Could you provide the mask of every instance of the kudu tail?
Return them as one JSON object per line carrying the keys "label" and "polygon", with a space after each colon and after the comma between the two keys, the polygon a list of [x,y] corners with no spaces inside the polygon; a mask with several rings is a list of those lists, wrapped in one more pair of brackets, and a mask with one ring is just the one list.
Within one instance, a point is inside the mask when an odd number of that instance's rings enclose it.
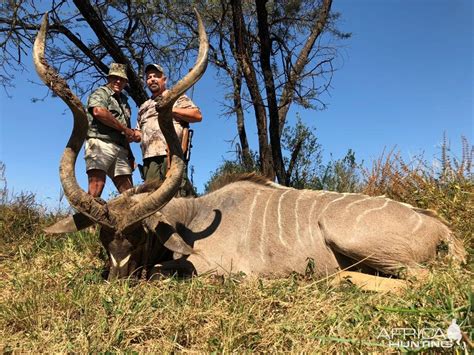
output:
{"label": "kudu tail", "polygon": [[[447,251],[446,256],[452,259],[456,262],[464,265],[467,261],[467,253],[463,245],[463,242],[454,236],[453,232],[448,232],[444,237],[442,241],[447,247]],[[440,254],[442,251],[440,249]]]}
{"label": "kudu tail", "polygon": [[465,264],[467,260],[467,253],[465,249],[462,241],[457,238],[454,234],[447,226],[449,225],[448,221],[443,218],[436,212],[432,210],[428,209],[412,208],[417,212],[421,214],[429,216],[434,218],[441,222],[446,228],[445,232],[440,239],[440,243],[438,246],[438,256],[444,256],[450,258],[456,262],[460,264]]}

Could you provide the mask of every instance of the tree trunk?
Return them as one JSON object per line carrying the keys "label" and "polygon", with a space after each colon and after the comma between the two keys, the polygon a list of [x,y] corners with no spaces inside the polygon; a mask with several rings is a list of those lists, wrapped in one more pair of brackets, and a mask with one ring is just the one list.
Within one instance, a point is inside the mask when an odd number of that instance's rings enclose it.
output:
{"label": "tree trunk", "polygon": [[250,153],[250,150],[245,129],[244,114],[242,106],[241,94],[242,79],[239,72],[233,77],[234,95],[234,107],[237,119],[237,128],[241,147],[242,161],[245,169],[250,170],[253,166],[253,159]]}
{"label": "tree trunk", "polygon": [[235,37],[236,55],[237,62],[244,75],[254,108],[257,124],[260,159],[260,168],[263,174],[271,179],[274,179],[275,173],[273,168],[272,159],[268,143],[267,122],[265,107],[259,89],[256,74],[248,53],[246,44],[248,43],[246,30],[244,25],[244,21],[241,4],[240,0],[231,0],[233,23],[233,28]]}
{"label": "tree trunk", "polygon": [[283,160],[280,137],[281,138],[278,107],[275,86],[271,64],[271,41],[269,32],[268,15],[266,8],[267,0],[256,0],[256,4],[258,28],[258,35],[260,42],[260,62],[263,73],[267,97],[269,118],[270,142],[274,169],[279,183],[283,185],[287,183],[285,168]]}

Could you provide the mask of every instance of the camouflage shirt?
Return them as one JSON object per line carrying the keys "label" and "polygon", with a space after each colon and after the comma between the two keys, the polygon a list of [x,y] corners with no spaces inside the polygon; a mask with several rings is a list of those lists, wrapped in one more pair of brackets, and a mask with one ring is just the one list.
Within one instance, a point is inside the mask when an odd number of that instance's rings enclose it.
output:
{"label": "camouflage shirt", "polygon": [[[141,146],[143,157],[143,159],[156,156],[162,156],[167,154],[166,150],[167,146],[165,139],[159,127],[158,120],[158,114],[155,107],[156,103],[153,99],[149,99],[142,104],[139,109],[137,121],[137,128],[141,131],[142,135]],[[182,108],[197,108],[190,98],[183,94],[175,103],[173,107]],[[182,138],[183,127],[177,120],[173,119],[174,126],[179,140],[183,139]]]}
{"label": "camouflage shirt", "polygon": [[104,124],[92,116],[92,109],[95,107],[100,107],[105,108],[110,111],[115,118],[121,123],[129,128],[131,127],[130,124],[131,111],[127,100],[127,96],[122,93],[118,94],[114,94],[114,92],[109,86],[101,86],[89,96],[87,103],[87,113],[89,124],[87,138],[97,138],[115,143],[123,146],[127,145],[126,137],[120,132]]}

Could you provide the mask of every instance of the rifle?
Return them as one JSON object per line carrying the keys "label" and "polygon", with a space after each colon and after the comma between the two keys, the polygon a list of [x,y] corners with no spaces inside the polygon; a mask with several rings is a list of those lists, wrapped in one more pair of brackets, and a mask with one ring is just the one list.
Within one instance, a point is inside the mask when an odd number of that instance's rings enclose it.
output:
{"label": "rifle", "polygon": [[186,165],[187,166],[190,160],[192,144],[193,130],[188,127],[183,128],[182,147],[184,159],[184,161]]}
{"label": "rifle", "polygon": [[[183,128],[181,144],[181,147],[183,152],[184,162],[186,166],[186,170],[187,170],[191,155],[191,148],[193,147],[192,143],[192,139],[194,131],[193,130],[189,128],[189,124],[187,123]],[[169,172],[171,161],[169,153],[169,149],[167,149],[167,173]]]}

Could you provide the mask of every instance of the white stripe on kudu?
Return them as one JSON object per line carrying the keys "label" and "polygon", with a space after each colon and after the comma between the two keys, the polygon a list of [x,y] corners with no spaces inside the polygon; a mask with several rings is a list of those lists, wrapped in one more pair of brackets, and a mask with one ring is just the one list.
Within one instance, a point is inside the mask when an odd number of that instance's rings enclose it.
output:
{"label": "white stripe on kudu", "polygon": [[258,189],[257,192],[254,196],[249,212],[249,214],[247,220],[247,224],[246,229],[244,235],[243,242],[244,242],[248,239],[248,235],[250,227],[251,225],[252,227],[252,223],[257,200],[259,195],[260,195],[260,191]]}
{"label": "white stripe on kudu", "polygon": [[353,202],[352,202],[345,207],[346,212],[347,211],[353,206],[356,204],[358,204],[365,201],[369,199],[370,199],[372,198],[368,196],[364,198],[362,198],[360,199]]}
{"label": "white stripe on kudu", "polygon": [[315,204],[316,206],[318,203],[317,199],[316,201],[315,199],[311,205],[310,211],[308,215],[309,231],[310,237],[313,244],[314,246],[315,244],[315,242],[313,232],[313,225],[316,225],[317,218],[313,219],[312,220],[312,216],[314,211]]}
{"label": "white stripe on kudu", "polygon": [[116,267],[121,268],[125,266],[129,261],[131,256],[131,254],[128,255],[124,258],[118,263],[117,262],[115,258],[111,253],[110,255],[112,263],[113,266]]}
{"label": "white stripe on kudu", "polygon": [[301,192],[299,195],[298,193],[298,198],[296,199],[294,212],[295,224],[295,228],[297,239],[300,245],[303,246],[304,246],[301,239],[300,232],[299,217],[298,208],[299,202],[304,196],[303,192],[302,194]]}
{"label": "white stripe on kudu", "polygon": [[266,231],[266,222],[267,208],[268,208],[271,197],[274,193],[270,195],[265,204],[265,206],[262,218],[262,226],[259,243],[260,255],[262,262],[265,262],[264,251],[265,253],[264,246],[264,242]]}
{"label": "white stripe on kudu", "polygon": [[119,268],[121,268],[125,266],[129,261],[130,260],[131,254],[130,254],[127,256],[119,262]]}
{"label": "white stripe on kudu", "polygon": [[421,214],[416,213],[413,211],[414,212],[413,215],[416,216],[417,220],[417,222],[411,233],[413,234],[422,226],[423,220],[421,216],[419,215]]}
{"label": "white stripe on kudu", "polygon": [[281,203],[284,196],[285,195],[291,191],[292,190],[288,190],[281,194],[281,195],[278,201],[278,205],[277,209],[278,213],[278,221],[279,235],[279,239],[282,244],[286,247],[288,247],[288,244],[284,241],[282,232],[284,231],[282,224],[281,217]]}
{"label": "white stripe on kudu", "polygon": [[346,196],[344,193],[342,196],[335,199],[326,204],[326,205],[321,212],[322,215],[327,209],[330,205],[338,201],[342,200],[346,198]]}
{"label": "white stripe on kudu", "polygon": [[111,253],[110,256],[112,263],[113,267],[117,267],[117,262],[113,255]]}
{"label": "white stripe on kudu", "polygon": [[365,217],[367,215],[372,212],[386,208],[389,202],[389,200],[386,200],[382,206],[380,207],[373,208],[365,210],[363,213],[356,217],[356,223],[359,223],[361,219]]}

